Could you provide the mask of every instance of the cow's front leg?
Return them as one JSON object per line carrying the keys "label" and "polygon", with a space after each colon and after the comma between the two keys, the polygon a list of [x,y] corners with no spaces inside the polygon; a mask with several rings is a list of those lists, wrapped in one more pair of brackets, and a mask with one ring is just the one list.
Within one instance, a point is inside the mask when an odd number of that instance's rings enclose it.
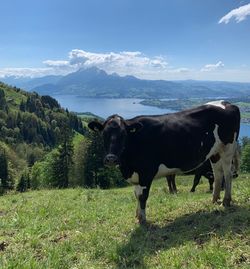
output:
{"label": "cow's front leg", "polygon": [[138,185],[135,186],[135,195],[137,199],[137,203],[136,216],[140,224],[145,224],[146,222],[146,202],[149,194],[150,186],[151,185],[142,186],[138,184]]}

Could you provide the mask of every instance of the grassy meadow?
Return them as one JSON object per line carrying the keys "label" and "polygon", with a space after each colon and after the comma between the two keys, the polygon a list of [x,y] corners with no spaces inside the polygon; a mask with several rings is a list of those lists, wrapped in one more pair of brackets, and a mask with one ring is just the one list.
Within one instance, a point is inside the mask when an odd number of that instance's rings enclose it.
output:
{"label": "grassy meadow", "polygon": [[189,193],[192,183],[192,176],[178,177],[177,182],[179,191],[177,195],[172,195],[168,193],[165,179],[154,181],[149,198],[147,210],[148,224],[140,228],[135,219],[136,202],[132,186],[124,188],[107,190],[93,189],[76,189],[32,191],[21,194],[10,194],[0,197],[0,268],[36,268],[89,268],[184,268],[250,268],[250,175],[241,175],[234,180],[233,189],[234,205],[227,209],[211,203],[211,193],[207,193],[208,183],[206,179],[198,186],[195,193]]}

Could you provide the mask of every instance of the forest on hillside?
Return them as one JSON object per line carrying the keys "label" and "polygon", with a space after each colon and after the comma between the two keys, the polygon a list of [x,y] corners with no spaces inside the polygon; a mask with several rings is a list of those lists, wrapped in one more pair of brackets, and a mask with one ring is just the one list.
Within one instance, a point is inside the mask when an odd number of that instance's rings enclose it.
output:
{"label": "forest on hillside", "polygon": [[62,188],[78,186],[94,187],[99,186],[105,188],[122,184],[121,177],[118,171],[110,171],[110,169],[104,168],[102,162],[102,139],[96,134],[90,133],[86,127],[88,119],[82,119],[75,114],[64,109],[60,105],[55,99],[49,96],[41,96],[34,92],[29,93],[15,87],[11,87],[2,83],[0,85],[0,193],[15,189],[19,191],[24,191],[29,188],[33,189],[46,188]]}

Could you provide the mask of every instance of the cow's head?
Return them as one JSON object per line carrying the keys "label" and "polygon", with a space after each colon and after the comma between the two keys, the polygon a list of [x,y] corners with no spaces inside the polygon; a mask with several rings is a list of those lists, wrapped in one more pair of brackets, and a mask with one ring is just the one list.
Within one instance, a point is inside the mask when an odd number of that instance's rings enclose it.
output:
{"label": "cow's head", "polygon": [[104,123],[97,121],[93,121],[88,124],[88,126],[91,130],[102,133],[104,141],[104,146],[106,154],[104,158],[104,165],[116,165],[120,164],[120,158],[123,151],[126,145],[129,135],[133,135],[139,131],[142,127],[142,124],[138,122],[128,122],[118,115],[113,115],[109,117]]}

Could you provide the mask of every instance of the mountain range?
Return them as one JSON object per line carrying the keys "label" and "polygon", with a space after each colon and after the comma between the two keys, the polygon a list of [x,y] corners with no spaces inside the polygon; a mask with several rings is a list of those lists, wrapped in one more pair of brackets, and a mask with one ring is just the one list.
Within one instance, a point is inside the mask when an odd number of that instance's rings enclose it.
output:
{"label": "mountain range", "polygon": [[199,98],[214,97],[221,98],[249,96],[250,94],[250,83],[229,82],[219,81],[205,81],[189,80],[177,81],[155,80],[150,80],[140,79],[133,76],[120,76],[116,73],[110,74],[106,73],[105,71],[95,67],[92,67],[87,69],[80,69],[77,71],[64,76],[46,76],[38,78],[25,78],[7,77],[0,79],[4,82],[11,85],[31,91],[35,91],[40,94],[45,95],[57,95],[61,94],[66,95],[75,95],[84,97],[101,98],[142,98],[146,99],[155,98]]}

